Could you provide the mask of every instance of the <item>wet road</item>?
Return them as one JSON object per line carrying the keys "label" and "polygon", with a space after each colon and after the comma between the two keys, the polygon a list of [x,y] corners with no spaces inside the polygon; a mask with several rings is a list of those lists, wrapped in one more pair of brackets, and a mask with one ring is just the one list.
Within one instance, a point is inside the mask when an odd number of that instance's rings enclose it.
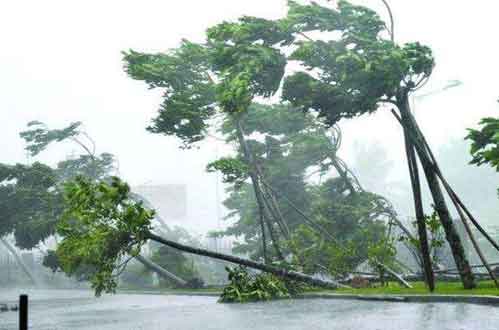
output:
{"label": "wet road", "polygon": [[[499,330],[499,308],[479,305],[438,303],[422,304],[341,300],[286,300],[263,303],[239,304],[216,304],[216,297],[151,295],[143,294],[125,294],[107,295],[95,299],[90,291],[50,290],[32,290],[27,292],[30,296],[30,329],[43,330],[126,330],[130,329],[159,330],[169,329],[176,330],[196,329],[257,330],[284,329],[289,330],[308,329],[312,330],[319,329],[361,330],[365,329],[394,330],[458,329]],[[0,313],[0,330],[17,330],[17,312]],[[20,291],[16,290],[0,290],[0,302],[15,302]]]}

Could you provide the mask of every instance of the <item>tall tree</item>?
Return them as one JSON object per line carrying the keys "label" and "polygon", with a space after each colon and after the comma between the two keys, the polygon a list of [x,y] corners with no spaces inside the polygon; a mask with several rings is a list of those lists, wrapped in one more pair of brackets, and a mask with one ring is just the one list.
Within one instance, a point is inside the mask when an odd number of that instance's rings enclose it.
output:
{"label": "tall tree", "polygon": [[146,54],[130,51],[124,54],[127,72],[135,79],[143,80],[153,88],[159,87],[165,90],[163,103],[157,116],[149,130],[158,133],[178,136],[184,143],[184,147],[189,147],[204,137],[209,126],[209,121],[218,113],[231,120],[235,129],[235,135],[248,167],[248,174],[251,180],[256,202],[259,209],[258,215],[263,243],[263,257],[268,262],[266,247],[266,231],[270,237],[276,255],[282,259],[282,252],[274,226],[278,222],[282,222],[279,207],[272,198],[265,197],[273,194],[263,184],[263,174],[257,163],[251,146],[247,141],[247,135],[241,121],[247,113],[254,98],[259,96],[268,97],[275,93],[279,87],[286,62],[284,54],[274,49],[266,43],[259,45],[253,43],[255,37],[265,39],[269,36],[266,30],[269,26],[266,21],[247,17],[248,22],[258,30],[249,32],[260,36],[252,36],[247,40],[238,40],[234,45],[231,34],[225,35],[225,23],[208,30],[208,41],[206,45],[199,45],[184,40],[179,48],[173,50],[166,54]]}
{"label": "tall tree", "polygon": [[[442,223],[463,283],[466,288],[475,287],[474,278],[460,238],[452,221],[442,189],[442,185],[449,194],[457,209],[463,213],[462,220],[466,222],[465,216],[472,217],[444,178],[422,132],[410,111],[409,96],[429,79],[434,66],[434,59],[430,48],[417,42],[397,45],[392,38],[393,29],[387,30],[386,25],[375,12],[365,7],[353,5],[346,1],[339,1],[335,9],[314,4],[302,5],[290,0],[288,14],[284,19],[272,20],[244,16],[236,22],[224,22],[208,29],[206,42],[198,45],[185,40],[179,47],[163,54],[145,54],[131,50],[124,54],[125,68],[132,78],[145,81],[152,88],[164,88],[164,101],[150,131],[177,136],[188,146],[202,139],[216,114],[231,117],[237,128],[239,142],[251,167],[249,172],[262,218],[262,235],[265,221],[278,218],[277,208],[265,206],[265,190],[260,169],[254,159],[253,152],[246,142],[246,136],[241,121],[256,98],[269,98],[281,90],[284,100],[305,111],[313,111],[330,126],[345,118],[352,118],[377,111],[381,104],[394,106],[399,110],[399,120],[403,127],[410,173],[413,186],[416,213],[421,241],[426,241],[416,156],[420,161],[440,219]],[[427,279],[430,283],[432,274],[428,251],[423,251]],[[272,226],[267,226],[272,237]]]}
{"label": "tall tree", "polygon": [[[430,77],[434,64],[434,60],[430,48],[419,43],[407,43],[401,46],[395,43],[390,35],[384,37],[386,25],[375,12],[367,8],[352,5],[345,1],[338,1],[338,8],[328,8],[317,5],[303,6],[292,3],[288,17],[290,23],[305,38],[297,42],[298,47],[289,57],[299,62],[305,69],[289,76],[284,83],[283,97],[302,109],[315,111],[331,125],[344,118],[350,118],[374,112],[381,108],[380,104],[392,105],[399,110],[404,136],[415,201],[416,217],[420,226],[418,231],[422,242],[426,242],[426,231],[424,225],[416,155],[419,157],[432,195],[434,204],[442,223],[464,286],[469,289],[475,286],[473,275],[459,236],[452,221],[442,190],[440,180],[453,199],[453,194],[444,180],[420,128],[411,113],[409,99],[411,93],[422,86]],[[339,37],[314,40],[304,35],[317,30],[330,32],[336,32]],[[425,259],[426,276],[431,288],[432,278],[428,249],[421,251]]]}

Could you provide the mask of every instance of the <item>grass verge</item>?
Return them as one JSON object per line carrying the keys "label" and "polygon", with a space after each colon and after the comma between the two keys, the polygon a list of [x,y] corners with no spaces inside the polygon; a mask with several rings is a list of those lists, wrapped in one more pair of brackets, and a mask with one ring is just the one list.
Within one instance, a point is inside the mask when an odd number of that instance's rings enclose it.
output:
{"label": "grass verge", "polygon": [[379,295],[386,295],[425,294],[431,295],[431,294],[454,295],[482,295],[499,296],[499,289],[495,287],[494,281],[480,281],[475,289],[468,290],[464,289],[461,282],[437,282],[435,290],[432,294],[423,282],[413,282],[409,283],[414,287],[411,289],[400,286],[397,282],[389,282],[388,286],[382,287],[363,288],[353,289],[343,288],[332,291],[326,291],[337,293],[370,295],[368,294]]}

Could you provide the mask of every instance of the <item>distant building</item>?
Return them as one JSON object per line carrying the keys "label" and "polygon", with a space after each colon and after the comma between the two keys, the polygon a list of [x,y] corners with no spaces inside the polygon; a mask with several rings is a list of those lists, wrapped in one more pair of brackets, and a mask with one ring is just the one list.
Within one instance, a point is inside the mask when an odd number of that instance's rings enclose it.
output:
{"label": "distant building", "polygon": [[144,197],[153,207],[161,218],[165,221],[168,226],[182,226],[190,232],[197,234],[203,234],[210,230],[217,229],[220,222],[221,213],[217,208],[220,201],[217,201],[215,186],[212,193],[207,193],[208,187],[201,187],[196,185],[176,184],[157,184],[155,185],[143,185],[132,187],[132,191]]}

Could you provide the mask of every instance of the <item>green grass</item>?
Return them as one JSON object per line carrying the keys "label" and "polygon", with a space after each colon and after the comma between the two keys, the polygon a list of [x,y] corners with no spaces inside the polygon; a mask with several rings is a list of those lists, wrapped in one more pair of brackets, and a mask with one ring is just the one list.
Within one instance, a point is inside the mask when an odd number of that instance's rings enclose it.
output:
{"label": "green grass", "polygon": [[[329,292],[351,294],[371,294],[376,295],[387,294],[392,295],[415,294],[432,294],[430,292],[423,282],[413,282],[409,283],[414,287],[411,289],[403,287],[395,282],[391,282],[385,287],[379,287],[352,289],[342,288]],[[499,289],[496,288],[493,281],[482,281],[478,283],[477,288],[470,290],[465,290],[460,282],[437,282],[435,290],[433,294],[458,295],[484,295],[499,296]]]}
{"label": "green grass", "polygon": [[[431,294],[423,282],[411,282],[412,289],[404,288],[396,282],[389,282],[388,286],[384,287],[379,287],[352,289],[343,288],[335,290],[311,289],[306,292],[325,293],[357,294],[368,295],[393,295],[416,294]],[[475,289],[469,290],[465,290],[460,282],[437,282],[436,289],[433,294],[458,295],[482,295],[499,296],[499,289],[496,288],[493,281],[481,281]],[[181,294],[212,293],[221,294],[222,289],[218,288],[186,289],[171,289],[164,288],[160,289],[150,289],[150,291],[154,291],[159,294]],[[119,291],[131,291],[140,292],[140,290],[129,288],[120,288]]]}

